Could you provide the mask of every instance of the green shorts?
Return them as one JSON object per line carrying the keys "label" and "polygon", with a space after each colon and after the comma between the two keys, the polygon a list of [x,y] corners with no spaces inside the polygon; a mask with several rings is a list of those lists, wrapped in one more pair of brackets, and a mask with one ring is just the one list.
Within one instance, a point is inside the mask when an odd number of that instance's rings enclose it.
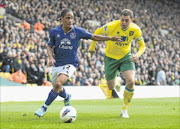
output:
{"label": "green shorts", "polygon": [[126,56],[119,60],[113,59],[109,57],[105,56],[104,62],[105,60],[105,74],[106,80],[110,80],[114,79],[117,75],[119,71],[134,70],[135,70],[135,66],[133,62],[131,60],[131,55],[129,52]]}

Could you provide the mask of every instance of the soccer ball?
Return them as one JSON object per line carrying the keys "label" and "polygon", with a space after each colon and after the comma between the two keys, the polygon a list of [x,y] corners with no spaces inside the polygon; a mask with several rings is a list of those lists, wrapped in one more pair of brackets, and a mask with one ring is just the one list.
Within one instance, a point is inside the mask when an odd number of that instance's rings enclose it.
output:
{"label": "soccer ball", "polygon": [[60,117],[62,121],[66,123],[70,123],[75,121],[77,117],[77,112],[75,108],[71,106],[65,106],[65,108],[64,106],[60,112]]}

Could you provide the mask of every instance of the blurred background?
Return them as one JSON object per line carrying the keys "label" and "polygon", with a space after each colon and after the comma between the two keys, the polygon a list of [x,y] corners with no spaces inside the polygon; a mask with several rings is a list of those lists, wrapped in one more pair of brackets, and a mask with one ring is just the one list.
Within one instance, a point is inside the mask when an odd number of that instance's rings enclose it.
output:
{"label": "blurred background", "polygon": [[[58,19],[62,10],[66,8],[69,8],[73,10],[74,14],[75,25],[83,28],[92,33],[99,27],[113,20],[119,19],[121,11],[125,8],[131,9],[134,12],[135,18],[134,22],[139,25],[142,30],[143,35],[146,46],[146,50],[140,58],[139,63],[136,64],[136,86],[161,85],[168,85],[172,86],[176,85],[180,85],[180,25],[179,27],[180,19],[180,4],[179,0],[115,0],[111,1],[105,0],[68,0],[64,1],[52,0],[1,0],[0,3],[0,74],[1,85],[11,85],[47,86],[51,86],[51,68],[48,67],[48,58],[46,46],[49,36],[49,30],[59,25],[61,23]],[[68,80],[65,84],[67,86],[97,86],[106,83],[104,71],[104,59],[106,43],[104,42],[98,42],[96,46],[96,54],[91,57],[88,51],[91,41],[89,40],[81,40],[79,44],[78,54],[79,58],[79,66],[73,77]],[[134,42],[132,44],[132,53],[137,52],[138,48],[138,44]],[[120,73],[118,79],[120,84],[124,85],[125,81]]]}

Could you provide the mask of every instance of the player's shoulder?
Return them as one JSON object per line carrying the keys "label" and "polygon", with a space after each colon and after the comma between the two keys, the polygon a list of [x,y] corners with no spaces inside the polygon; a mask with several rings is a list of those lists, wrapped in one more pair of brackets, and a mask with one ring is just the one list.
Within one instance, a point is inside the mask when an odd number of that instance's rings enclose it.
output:
{"label": "player's shoulder", "polygon": [[73,30],[74,32],[79,34],[83,33],[87,33],[87,30],[81,27],[75,26],[73,26]]}
{"label": "player's shoulder", "polygon": [[115,26],[119,24],[120,24],[120,20],[116,20],[112,21],[106,24],[108,27]]}
{"label": "player's shoulder", "polygon": [[104,25],[103,27],[105,31],[110,32],[116,28],[116,27],[120,25],[120,20],[116,20],[112,21]]}
{"label": "player's shoulder", "polygon": [[73,27],[74,30],[79,31],[86,30],[84,28],[76,26],[75,24]]}
{"label": "player's shoulder", "polygon": [[53,28],[49,31],[52,33],[56,33],[54,32],[60,31],[60,26]]}
{"label": "player's shoulder", "polygon": [[141,30],[139,26],[136,24],[132,22],[131,25],[130,29],[131,28],[133,30]]}

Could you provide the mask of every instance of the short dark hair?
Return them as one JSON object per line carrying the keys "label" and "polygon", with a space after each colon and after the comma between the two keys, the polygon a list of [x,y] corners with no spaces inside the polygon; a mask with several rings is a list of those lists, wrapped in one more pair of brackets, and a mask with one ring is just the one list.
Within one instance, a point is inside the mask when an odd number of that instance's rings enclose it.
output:
{"label": "short dark hair", "polygon": [[65,16],[68,12],[72,12],[72,10],[70,9],[65,9],[61,12],[59,20],[60,20],[60,18]]}
{"label": "short dark hair", "polygon": [[133,12],[129,9],[124,9],[121,13],[121,17],[122,15],[126,16],[130,16],[130,18],[131,18],[135,17],[133,16]]}

